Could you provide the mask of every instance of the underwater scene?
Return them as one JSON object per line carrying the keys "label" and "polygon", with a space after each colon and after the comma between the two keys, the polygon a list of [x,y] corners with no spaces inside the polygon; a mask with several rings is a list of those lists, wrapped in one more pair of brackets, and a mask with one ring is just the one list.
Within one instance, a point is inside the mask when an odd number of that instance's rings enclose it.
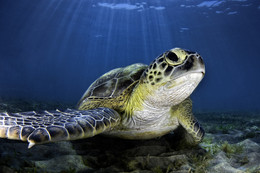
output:
{"label": "underwater scene", "polygon": [[89,0],[39,0],[35,1],[25,0],[0,0],[0,173],[112,173],[117,172],[140,173],[260,173],[260,60],[260,0],[254,0]]}

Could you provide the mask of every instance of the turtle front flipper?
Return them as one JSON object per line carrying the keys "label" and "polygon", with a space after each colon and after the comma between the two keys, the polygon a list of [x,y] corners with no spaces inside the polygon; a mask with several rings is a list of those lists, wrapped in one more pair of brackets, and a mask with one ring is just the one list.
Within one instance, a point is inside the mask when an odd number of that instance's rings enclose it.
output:
{"label": "turtle front flipper", "polygon": [[53,111],[32,112],[12,113],[0,113],[0,138],[4,138],[20,140],[29,142],[28,148],[30,148],[36,144],[46,143],[51,142],[65,140],[72,140],[91,137],[98,134],[111,129],[115,126],[119,124],[121,118],[119,114],[114,110],[109,108],[97,108],[90,110],[78,110],[68,109],[64,111],[57,110]]}
{"label": "turtle front flipper", "polygon": [[201,142],[203,138],[205,133],[203,129],[199,123],[195,118],[192,113],[192,103],[191,99],[188,98],[178,105],[171,108],[171,114],[172,116],[176,116],[181,126],[175,131],[178,137],[179,135],[180,139],[180,145],[183,146],[187,145],[192,146],[196,145]]}

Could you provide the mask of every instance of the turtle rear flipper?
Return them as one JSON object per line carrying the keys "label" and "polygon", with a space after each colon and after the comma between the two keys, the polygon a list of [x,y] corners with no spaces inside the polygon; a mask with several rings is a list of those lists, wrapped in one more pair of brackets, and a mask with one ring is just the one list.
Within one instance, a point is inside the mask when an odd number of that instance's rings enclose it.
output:
{"label": "turtle rear flipper", "polygon": [[28,148],[31,148],[33,145],[38,144],[51,142],[65,140],[71,140],[91,137],[98,134],[109,130],[120,123],[120,116],[115,110],[107,108],[98,108],[90,110],[78,110],[68,109],[64,111],[57,110],[53,111],[32,112],[12,113],[0,113],[0,138],[16,139],[29,142]]}

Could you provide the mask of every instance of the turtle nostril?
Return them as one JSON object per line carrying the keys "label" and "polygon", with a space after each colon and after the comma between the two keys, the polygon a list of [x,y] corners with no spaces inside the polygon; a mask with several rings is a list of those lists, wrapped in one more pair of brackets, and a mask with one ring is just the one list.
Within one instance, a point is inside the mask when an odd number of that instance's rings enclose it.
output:
{"label": "turtle nostril", "polygon": [[204,62],[201,56],[198,56],[198,59],[201,64],[204,64]]}

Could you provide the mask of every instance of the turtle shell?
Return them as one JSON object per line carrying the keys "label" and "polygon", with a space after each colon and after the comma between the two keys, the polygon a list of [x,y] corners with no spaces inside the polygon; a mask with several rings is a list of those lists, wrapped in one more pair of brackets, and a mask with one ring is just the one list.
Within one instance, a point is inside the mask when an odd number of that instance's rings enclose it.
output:
{"label": "turtle shell", "polygon": [[109,98],[114,98],[118,96],[129,86],[136,81],[139,80],[143,72],[147,67],[147,65],[139,63],[135,64],[134,64],[121,68],[117,68],[110,71],[106,73],[93,82],[82,97],[79,103],[79,104],[83,101],[89,97],[93,97],[91,96],[102,98],[106,98],[111,97]]}

